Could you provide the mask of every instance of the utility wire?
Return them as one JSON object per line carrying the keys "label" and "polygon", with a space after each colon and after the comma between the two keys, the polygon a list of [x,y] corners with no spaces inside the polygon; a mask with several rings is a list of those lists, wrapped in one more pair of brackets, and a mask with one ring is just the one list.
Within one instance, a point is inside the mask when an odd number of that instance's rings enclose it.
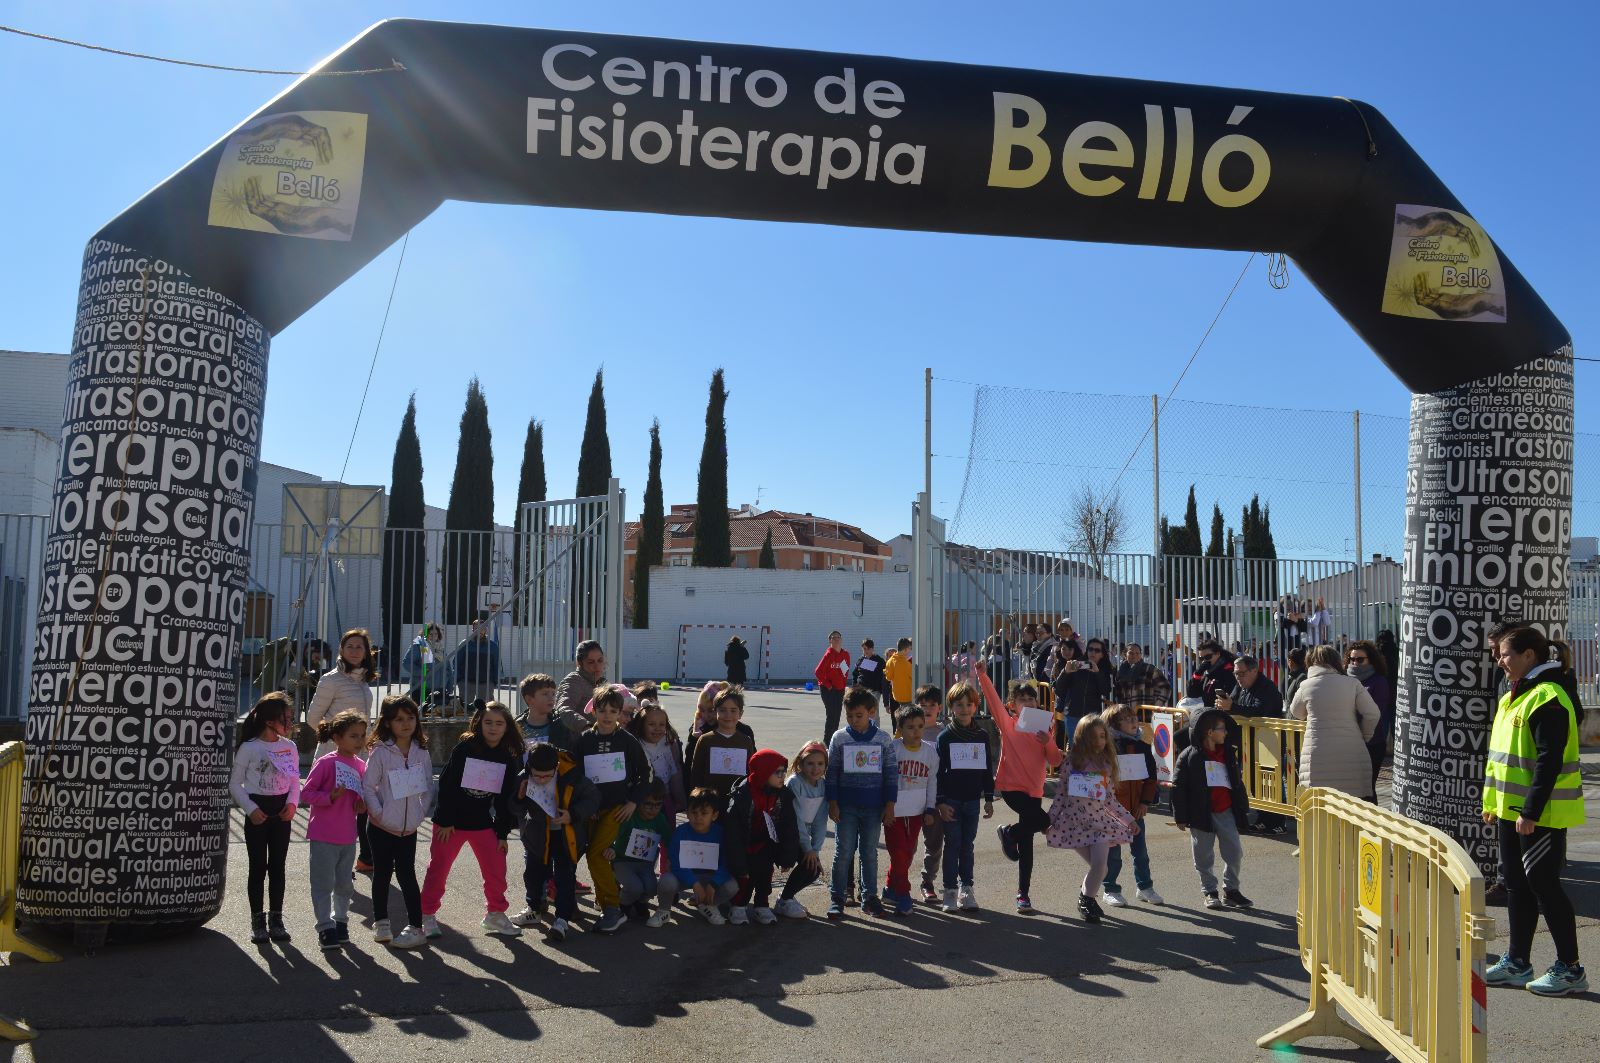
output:
{"label": "utility wire", "polygon": [[392,306],[410,235],[409,230],[402,241],[402,245],[384,314],[372,357],[368,375],[344,460],[337,482],[343,483],[356,438],[365,404]]}
{"label": "utility wire", "polygon": [[240,67],[165,57],[131,51],[58,37],[0,24],[0,31],[20,36],[119,56],[203,69],[264,75],[289,76],[344,76],[402,72],[406,68],[397,60],[392,60],[389,67],[345,71],[341,70],[299,71]]}

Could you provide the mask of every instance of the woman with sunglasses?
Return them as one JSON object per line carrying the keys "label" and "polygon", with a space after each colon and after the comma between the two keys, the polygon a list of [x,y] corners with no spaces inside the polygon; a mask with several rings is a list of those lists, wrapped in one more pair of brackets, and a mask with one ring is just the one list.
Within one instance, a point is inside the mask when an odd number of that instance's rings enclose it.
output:
{"label": "woman with sunglasses", "polygon": [[1114,669],[1109,660],[1108,647],[1104,639],[1091,638],[1081,652],[1075,639],[1064,642],[1057,649],[1061,662],[1052,686],[1065,721],[1061,744],[1066,744],[1066,737],[1075,735],[1078,723],[1085,716],[1098,715],[1111,695]]}
{"label": "woman with sunglasses", "polygon": [[1368,743],[1374,792],[1382,763],[1392,743],[1392,732],[1395,710],[1395,692],[1387,676],[1387,663],[1374,641],[1360,640],[1349,644],[1344,655],[1346,673],[1359,681],[1380,709],[1381,717],[1379,726]]}

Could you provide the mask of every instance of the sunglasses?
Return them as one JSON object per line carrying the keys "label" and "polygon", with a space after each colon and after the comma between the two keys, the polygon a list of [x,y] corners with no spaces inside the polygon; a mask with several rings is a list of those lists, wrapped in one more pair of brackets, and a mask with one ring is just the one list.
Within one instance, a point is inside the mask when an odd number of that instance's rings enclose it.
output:
{"label": "sunglasses", "polygon": [[1368,663],[1368,658],[1365,656],[1353,656],[1353,655],[1348,658],[1348,663],[1355,664],[1361,664]]}

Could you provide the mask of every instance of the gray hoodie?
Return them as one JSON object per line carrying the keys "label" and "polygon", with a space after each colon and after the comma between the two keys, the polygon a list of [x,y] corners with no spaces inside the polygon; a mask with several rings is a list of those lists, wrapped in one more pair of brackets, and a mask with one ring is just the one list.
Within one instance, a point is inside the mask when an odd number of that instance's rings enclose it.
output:
{"label": "gray hoodie", "polygon": [[[391,739],[376,745],[370,752],[363,781],[363,797],[371,823],[392,833],[406,835],[415,832],[433,808],[437,795],[437,781],[434,776],[430,753],[414,741],[407,756],[402,754]],[[402,798],[394,798],[394,785],[389,778],[393,773],[421,766],[426,781],[423,792]]]}

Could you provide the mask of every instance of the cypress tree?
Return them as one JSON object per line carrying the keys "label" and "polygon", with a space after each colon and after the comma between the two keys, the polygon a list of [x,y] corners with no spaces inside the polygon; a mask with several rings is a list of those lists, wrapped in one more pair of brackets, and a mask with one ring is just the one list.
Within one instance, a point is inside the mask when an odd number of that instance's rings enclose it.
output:
{"label": "cypress tree", "polygon": [[771,528],[769,525],[758,559],[758,568],[767,569],[776,569],[777,566]]}
{"label": "cypress tree", "polygon": [[[543,561],[538,557],[529,556],[539,552],[543,544],[542,527],[524,531],[523,505],[530,503],[542,502],[547,499],[547,482],[543,451],[543,427],[541,422],[530,418],[527,430],[520,472],[514,526],[516,530],[514,556],[514,588],[519,594],[515,615],[520,619],[524,612],[522,593],[524,582],[539,571]],[[536,615],[542,595],[535,594],[529,600]],[[539,580],[539,589],[542,590],[543,581]]]}
{"label": "cypress tree", "polygon": [[659,420],[654,420],[650,430],[650,447],[648,473],[635,558],[633,577],[634,591],[634,628],[649,628],[649,579],[651,567],[661,565],[663,558],[665,520],[663,490],[661,480],[662,451],[660,441]]}
{"label": "cypress tree", "polygon": [[692,565],[707,567],[732,567],[731,532],[727,503],[728,460],[726,439],[725,406],[728,394],[724,385],[724,371],[719,367],[712,376],[706,415],[706,432],[700,465]]}
{"label": "cypress tree", "polygon": [[415,393],[411,395],[394,448],[385,532],[381,594],[384,645],[387,649],[388,670],[393,673],[406,647],[425,620],[423,613],[426,565],[424,526],[425,507],[422,480],[423,470],[420,444],[416,429]]}
{"label": "cypress tree", "polygon": [[1223,557],[1224,543],[1224,519],[1219,506],[1215,503],[1211,520],[1210,537],[1205,552],[1206,557]]}
{"label": "cypress tree", "polygon": [[476,376],[470,382],[460,423],[457,456],[446,516],[443,593],[446,624],[469,623],[477,614],[476,600],[478,589],[490,580],[493,524],[493,458],[487,403]]}
{"label": "cypress tree", "polygon": [[586,421],[581,445],[575,495],[581,498],[606,495],[613,472],[607,430],[603,380],[603,369],[597,371],[588,402]]}
{"label": "cypress tree", "polygon": [[1183,553],[1192,556],[1202,556],[1202,542],[1195,495],[1195,488],[1192,483],[1188,493],[1186,505],[1184,526],[1185,546]]}

